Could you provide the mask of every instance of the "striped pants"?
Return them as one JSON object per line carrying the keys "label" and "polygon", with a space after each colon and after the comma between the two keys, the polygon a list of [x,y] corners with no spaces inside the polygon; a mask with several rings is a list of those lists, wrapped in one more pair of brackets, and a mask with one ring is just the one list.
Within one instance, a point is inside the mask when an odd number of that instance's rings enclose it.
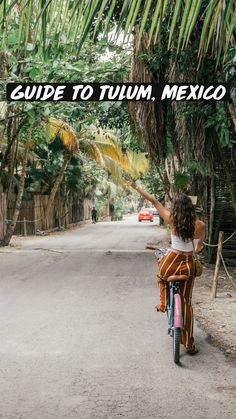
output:
{"label": "striped pants", "polygon": [[194,261],[192,255],[184,255],[178,254],[173,251],[169,251],[169,253],[160,261],[159,268],[157,275],[157,281],[159,285],[160,295],[160,305],[164,308],[166,308],[168,299],[168,284],[166,280],[169,276],[176,274],[183,274],[188,276],[191,278],[187,281],[180,283],[180,290],[184,315],[184,325],[181,338],[181,343],[188,349],[194,348],[193,327],[193,311],[191,303],[192,295],[192,291],[194,283],[193,270],[193,265]]}

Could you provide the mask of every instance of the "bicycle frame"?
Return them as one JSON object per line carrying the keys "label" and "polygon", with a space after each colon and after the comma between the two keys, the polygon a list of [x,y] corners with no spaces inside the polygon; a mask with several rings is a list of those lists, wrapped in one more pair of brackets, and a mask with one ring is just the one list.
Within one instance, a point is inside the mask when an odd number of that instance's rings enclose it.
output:
{"label": "bicycle frame", "polygon": [[172,283],[169,283],[168,304],[167,312],[168,314],[168,333],[172,335],[173,329],[175,327],[182,328],[183,326],[183,320],[182,307],[179,284],[180,286],[180,282],[176,281]]}

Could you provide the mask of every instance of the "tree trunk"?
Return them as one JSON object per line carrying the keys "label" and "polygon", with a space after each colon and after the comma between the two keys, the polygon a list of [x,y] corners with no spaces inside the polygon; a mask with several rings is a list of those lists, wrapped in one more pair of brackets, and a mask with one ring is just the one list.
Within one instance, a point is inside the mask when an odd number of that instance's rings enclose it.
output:
{"label": "tree trunk", "polygon": [[62,166],[54,184],[54,185],[49,196],[48,202],[45,211],[45,219],[47,222],[49,214],[49,213],[59,187],[62,181],[68,164],[71,158],[71,155],[69,154],[65,154]]}
{"label": "tree trunk", "polygon": [[211,245],[212,241],[213,227],[215,212],[215,181],[214,174],[212,174],[210,185],[210,211],[209,222],[208,241]]}
{"label": "tree trunk", "polygon": [[[16,167],[16,174],[17,172],[17,163],[16,165],[17,159],[18,146],[19,138],[19,133],[16,139],[13,143],[8,157],[8,172],[9,176],[7,188],[7,207],[9,202],[9,198],[12,192],[12,186],[14,175],[14,170]],[[15,132],[18,130],[17,121],[17,116],[16,116],[12,119],[13,123],[13,137],[15,136]]]}
{"label": "tree trunk", "polygon": [[8,246],[9,244],[15,229],[16,224],[18,219],[21,206],[24,189],[25,180],[27,163],[28,159],[29,147],[30,147],[32,131],[32,127],[30,127],[29,130],[28,139],[25,148],[23,159],[23,165],[20,179],[19,184],[18,192],[16,202],[15,208],[11,224],[9,225],[6,233],[4,238],[3,239],[0,243],[1,246]]}
{"label": "tree trunk", "polygon": [[236,112],[234,108],[233,103],[229,102],[227,104],[228,110],[232,119],[232,121],[234,125],[235,129],[236,127]]}
{"label": "tree trunk", "polygon": [[27,120],[26,116],[25,118],[22,119],[18,126],[16,130],[9,140],[8,143],[6,150],[2,159],[1,166],[1,171],[4,169],[7,163],[11,149],[15,141],[16,140],[21,129],[23,127]]}

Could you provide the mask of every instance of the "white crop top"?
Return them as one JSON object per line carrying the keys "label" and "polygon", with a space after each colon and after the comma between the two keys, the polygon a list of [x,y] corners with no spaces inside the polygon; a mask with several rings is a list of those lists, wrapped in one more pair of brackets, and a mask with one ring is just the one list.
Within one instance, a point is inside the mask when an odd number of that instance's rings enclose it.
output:
{"label": "white crop top", "polygon": [[[193,251],[193,245],[191,240],[186,242],[181,238],[173,234],[171,234],[171,247],[176,250],[187,252],[189,252]],[[193,240],[194,244],[194,245],[195,250],[198,244],[199,240],[200,239],[195,239]]]}

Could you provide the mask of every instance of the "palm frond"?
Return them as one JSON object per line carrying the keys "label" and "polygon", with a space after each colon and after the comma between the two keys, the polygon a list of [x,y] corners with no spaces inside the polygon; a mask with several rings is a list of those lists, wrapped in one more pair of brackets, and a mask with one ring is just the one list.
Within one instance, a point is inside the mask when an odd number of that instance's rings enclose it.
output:
{"label": "palm frond", "polygon": [[105,166],[104,158],[99,146],[92,140],[87,138],[88,139],[83,139],[81,142],[81,151],[87,156],[95,160],[101,167],[105,168],[106,164]]}
{"label": "palm frond", "polygon": [[[179,51],[188,47],[192,35],[198,21],[200,30],[199,56],[201,60],[210,50],[218,59],[222,52],[225,58],[228,48],[235,45],[236,11],[236,0],[210,0],[206,2],[202,0],[177,0],[173,2],[166,0],[159,0],[155,2],[148,0],[144,3],[140,0],[124,0],[120,14],[117,18],[116,0],[80,0],[72,2],[68,0],[17,0],[6,0],[0,4],[0,22],[3,33],[3,39],[7,40],[17,15],[19,41],[26,45],[30,41],[36,45],[41,38],[44,49],[46,45],[46,35],[50,32],[50,37],[55,40],[58,46],[62,39],[62,35],[67,35],[78,51],[91,33],[91,27],[94,27],[93,34],[100,28],[102,20],[104,20],[104,33],[108,34],[110,30],[110,23],[116,20],[117,36],[122,33],[129,36],[136,27],[140,37],[147,31],[149,38],[149,43],[159,40],[162,25],[168,25],[169,37],[168,45],[170,49],[177,38]],[[31,31],[34,27],[34,32],[31,40]]]}
{"label": "palm frond", "polygon": [[120,165],[118,163],[108,156],[103,156],[104,161],[105,163],[105,167],[111,175],[113,179],[116,183],[121,183],[122,181],[122,169]]}
{"label": "palm frond", "polygon": [[170,26],[169,38],[168,43],[168,48],[170,48],[173,38],[174,32],[176,28],[181,11],[181,5],[183,4],[182,0],[177,0],[176,3],[174,10],[173,15]]}
{"label": "palm frond", "polygon": [[131,150],[127,151],[123,158],[123,162],[122,166],[132,177],[136,178],[140,177],[141,174],[146,174],[148,170],[149,166],[149,163],[147,158],[145,154],[143,153],[137,153]]}
{"label": "palm frond", "polygon": [[122,159],[122,153],[119,139],[110,132],[95,128],[91,127],[86,127],[86,129],[85,130],[81,132],[80,140],[82,144],[89,140],[90,144],[94,144],[98,147],[102,154],[107,155],[118,162]]}
{"label": "palm frond", "polygon": [[[185,32],[187,21],[188,23],[189,14],[191,6],[192,0],[187,0],[185,3],[185,8],[184,6],[183,13],[181,19],[181,23],[179,31],[178,44],[178,49],[179,51],[183,38],[184,40],[184,30]],[[200,1],[202,0],[197,0]]]}
{"label": "palm frond", "polygon": [[114,135],[113,133],[99,129],[89,127],[82,132],[80,138],[81,149],[103,167],[107,169],[114,179],[121,181],[122,173],[124,170],[132,176],[138,178],[141,173],[146,173],[148,169],[148,160],[144,154],[145,153],[137,153],[131,150],[123,152],[119,138]]}
{"label": "palm frond", "polygon": [[51,142],[58,136],[61,140],[63,144],[70,152],[74,152],[76,151],[78,147],[76,133],[71,125],[68,124],[62,120],[51,117],[47,119],[46,126],[49,135],[48,139],[50,143]]}

